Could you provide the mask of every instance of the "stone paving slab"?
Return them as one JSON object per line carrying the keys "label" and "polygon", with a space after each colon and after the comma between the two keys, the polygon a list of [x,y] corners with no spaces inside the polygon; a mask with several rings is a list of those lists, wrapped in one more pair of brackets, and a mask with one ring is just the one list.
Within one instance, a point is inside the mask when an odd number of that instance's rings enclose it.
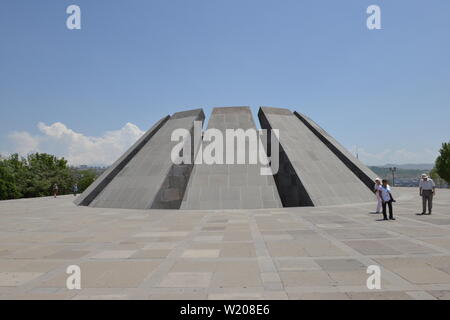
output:
{"label": "stone paving slab", "polygon": [[[77,207],[72,203],[73,196],[0,201],[0,299],[307,299],[450,299],[450,224],[450,190],[438,190],[432,217],[415,215],[421,204],[415,188],[393,188],[398,201],[394,205],[396,221],[378,221],[381,215],[371,214],[376,203],[363,203],[341,206],[240,210],[136,210]],[[66,270],[69,265],[78,265],[81,269],[81,290],[67,290],[66,285],[67,275]],[[368,265],[378,265],[381,269],[381,290],[369,290],[366,286]]]}
{"label": "stone paving slab", "polygon": [[0,286],[3,287],[14,287],[19,286],[28,282],[42,275],[42,273],[34,272],[1,272],[0,275]]}

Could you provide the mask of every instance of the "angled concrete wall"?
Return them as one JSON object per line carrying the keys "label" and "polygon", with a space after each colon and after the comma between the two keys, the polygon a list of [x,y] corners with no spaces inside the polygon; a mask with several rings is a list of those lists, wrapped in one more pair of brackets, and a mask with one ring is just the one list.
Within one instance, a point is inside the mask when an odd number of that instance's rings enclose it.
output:
{"label": "angled concrete wall", "polygon": [[326,145],[370,190],[373,190],[375,177],[376,178],[376,174],[355,157],[344,147],[315,122],[305,115],[294,111],[294,115],[295,115]]}
{"label": "angled concrete wall", "polygon": [[[314,206],[314,205],[309,195],[297,174],[284,148],[285,144],[279,144],[279,169],[274,178],[280,198],[284,207],[310,206]],[[267,137],[269,144],[269,155],[271,155],[271,137],[270,129],[280,129],[272,127],[264,112],[260,108],[258,115],[262,129],[268,129],[268,137]],[[274,114],[290,116],[293,115],[288,109],[277,109],[273,108],[271,111],[272,117]],[[286,133],[280,131],[280,135],[285,135]]]}
{"label": "angled concrete wall", "polygon": [[81,194],[76,198],[74,202],[76,205],[89,206],[91,203],[99,194],[118,174],[130,161],[148,142],[163,125],[169,120],[170,116],[165,116],[157,122],[117,160],[101,175]]}
{"label": "angled concrete wall", "polygon": [[[201,131],[202,126],[201,125],[196,133],[193,126],[189,129],[191,138],[190,149],[190,158],[192,161],[188,164],[172,164],[168,173],[167,174],[165,179],[150,208],[153,209],[179,209],[192,171],[194,166],[193,161],[198,150],[198,148],[202,138]],[[185,112],[181,112],[174,115],[171,119],[173,120],[177,118],[183,118],[194,115],[196,121],[201,121],[203,126],[204,116],[203,111],[197,116],[198,111],[194,110],[190,115]],[[167,161],[171,161],[170,157]]]}
{"label": "angled concrete wall", "polygon": [[[282,206],[274,181],[273,176],[264,176],[260,175],[260,164],[215,164],[210,165],[204,164],[195,164],[181,207],[181,209],[234,209],[257,208],[274,208]],[[225,138],[225,129],[244,129],[255,128],[255,124],[249,107],[229,107],[225,108],[214,108],[208,124],[208,128],[215,128],[221,131]],[[224,152],[224,163],[225,163],[226,152]],[[235,155],[237,147],[235,143]],[[246,149],[248,155],[248,143]],[[205,146],[209,143],[205,141]]]}
{"label": "angled concrete wall", "polygon": [[[294,115],[290,110],[277,108],[261,107],[259,113],[262,129],[280,129],[280,158],[283,168],[275,178],[282,199],[285,206],[300,205],[310,205],[319,206],[355,203],[373,201],[375,196],[366,186],[330,149],[314,132]],[[290,185],[295,192],[287,192]]]}
{"label": "angled concrete wall", "polygon": [[183,128],[192,132],[195,120],[204,121],[204,115],[201,109],[182,112],[176,113],[164,122],[152,135],[125,165],[119,171],[109,183],[101,189],[99,193],[92,200],[89,205],[95,207],[103,207],[137,209],[162,208],[179,209],[189,176],[193,165],[174,165],[171,160],[171,149],[179,142],[171,142],[171,135],[173,130]]}

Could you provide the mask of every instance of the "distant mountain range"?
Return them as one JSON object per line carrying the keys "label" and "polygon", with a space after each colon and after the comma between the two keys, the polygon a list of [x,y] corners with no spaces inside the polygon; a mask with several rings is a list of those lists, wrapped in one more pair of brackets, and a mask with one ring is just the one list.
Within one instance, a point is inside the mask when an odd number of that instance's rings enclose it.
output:
{"label": "distant mountain range", "polygon": [[395,167],[400,169],[415,170],[429,170],[433,169],[434,165],[435,164],[384,164],[386,165],[378,166],[373,166],[376,167],[384,168]]}
{"label": "distant mountain range", "polygon": [[409,183],[413,181],[417,182],[419,178],[422,173],[429,173],[434,166],[431,164],[387,164],[383,166],[369,166],[369,168],[375,172],[380,178],[385,178],[392,179],[392,172],[390,172],[389,168],[396,167],[395,175],[397,184],[404,180]]}

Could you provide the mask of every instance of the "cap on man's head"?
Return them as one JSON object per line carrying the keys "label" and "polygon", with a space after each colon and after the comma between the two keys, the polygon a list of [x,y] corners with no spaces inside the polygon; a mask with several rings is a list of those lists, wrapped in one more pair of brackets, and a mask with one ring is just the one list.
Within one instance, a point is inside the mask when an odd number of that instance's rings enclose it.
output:
{"label": "cap on man's head", "polygon": [[376,181],[380,181],[382,180],[378,177],[374,180]]}
{"label": "cap on man's head", "polygon": [[428,178],[428,175],[424,173],[420,176],[423,178]]}

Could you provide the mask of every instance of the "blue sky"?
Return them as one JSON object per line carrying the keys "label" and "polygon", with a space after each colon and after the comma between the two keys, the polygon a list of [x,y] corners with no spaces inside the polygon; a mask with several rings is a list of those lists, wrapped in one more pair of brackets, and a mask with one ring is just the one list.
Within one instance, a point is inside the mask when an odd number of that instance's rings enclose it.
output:
{"label": "blue sky", "polygon": [[[89,163],[105,162],[114,157],[162,116],[184,109],[202,107],[208,115],[214,106],[248,105],[252,107],[255,117],[259,105],[291,108],[308,115],[353,152],[358,145],[361,159],[369,164],[421,162],[433,162],[441,143],[450,139],[450,1],[380,0],[303,1],[299,0],[150,0],[115,1],[97,0],[53,0],[39,1],[5,0],[0,3],[0,148],[2,154],[15,151],[25,153],[33,150],[58,153],[69,158],[74,157],[74,149],[80,148],[79,154],[108,153],[109,157],[73,160]],[[366,9],[371,3],[381,6],[382,30],[369,31],[366,26]],[[79,4],[82,14],[82,30],[66,29],[66,7],[71,4]],[[109,153],[110,146],[117,147]]]}

